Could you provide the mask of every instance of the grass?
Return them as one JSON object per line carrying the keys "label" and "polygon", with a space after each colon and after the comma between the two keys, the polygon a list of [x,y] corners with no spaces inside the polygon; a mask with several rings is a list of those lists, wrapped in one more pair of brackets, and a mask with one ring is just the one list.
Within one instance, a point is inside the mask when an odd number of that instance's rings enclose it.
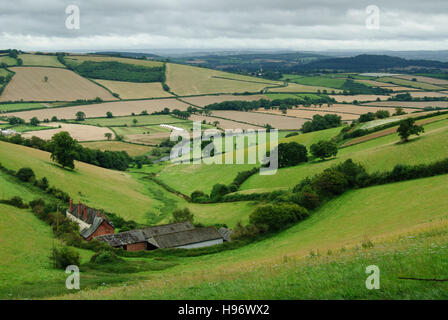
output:
{"label": "grass", "polygon": [[48,55],[25,54],[24,54],[20,54],[18,57],[23,60],[23,65],[26,66],[39,66],[56,67],[65,68],[65,66],[59,62],[56,56]]}
{"label": "grass", "polygon": [[7,64],[9,66],[13,66],[17,65],[17,60],[14,58],[7,56],[0,56],[0,64],[3,63]]}
{"label": "grass", "polygon": [[171,94],[163,90],[162,84],[158,82],[148,83],[134,83],[121,81],[105,80],[99,80],[97,79],[94,81],[104,86],[113,92],[119,94],[121,99],[139,99],[150,98],[169,97],[173,96]]}
{"label": "grass", "polygon": [[134,144],[118,141],[95,141],[93,142],[85,142],[80,144],[83,146],[91,149],[95,149],[103,151],[123,151],[127,152],[131,156],[137,156],[144,155],[148,153],[153,149],[152,147]]}
{"label": "grass", "polygon": [[408,80],[398,78],[390,77],[382,77],[374,80],[387,83],[392,83],[398,85],[415,88],[427,90],[442,90],[445,88],[434,85],[426,83]]}
{"label": "grass", "polygon": [[[182,263],[175,267],[152,276],[151,281],[124,288],[106,288],[101,290],[80,292],[66,298],[87,299],[148,299],[152,298],[179,299],[198,299],[207,297],[211,299],[265,299],[280,298],[284,299],[317,298],[337,299],[360,298],[387,298],[391,299],[422,298],[446,298],[446,283],[430,283],[399,280],[398,276],[412,276],[446,278],[446,246],[448,197],[443,196],[448,192],[446,181],[447,175],[350,191],[328,203],[306,220],[270,238],[233,250],[206,256],[182,259]],[[365,267],[372,264],[379,265],[381,272],[381,291],[367,291],[364,285],[366,278]],[[366,243],[366,239],[374,244],[374,249],[360,249],[362,243]],[[310,258],[310,252],[321,256]]]}
{"label": "grass", "polygon": [[189,122],[189,121],[176,118],[170,115],[138,115],[134,116],[129,116],[109,118],[90,118],[83,121],[82,123],[99,126],[105,127],[116,126],[125,126],[123,125],[133,126],[133,119],[137,119],[138,121],[137,125],[167,124],[180,123]]}
{"label": "grass", "polygon": [[39,179],[45,176],[49,180],[50,184],[67,192],[76,201],[80,200],[88,205],[106,210],[106,212],[114,212],[126,219],[133,219],[140,222],[145,222],[145,213],[149,211],[153,202],[141,192],[141,185],[137,182],[127,173],[110,170],[79,162],[74,163],[76,167],[75,171],[65,170],[60,167],[50,160],[50,154],[42,151],[8,143],[0,142],[0,155],[1,163],[9,169],[17,170],[23,167],[28,167],[32,168]]}
{"label": "grass", "polygon": [[111,61],[115,61],[123,63],[138,65],[149,67],[158,67],[163,65],[163,62],[148,60],[139,59],[125,58],[117,57],[99,56],[86,55],[82,56],[67,56],[63,59],[70,65],[78,65],[85,61],[93,61],[98,62]]}
{"label": "grass", "polygon": [[42,125],[34,126],[28,124],[18,125],[14,125],[12,126],[8,124],[5,124],[1,125],[0,123],[0,128],[6,129],[10,129],[15,131],[18,132],[22,133],[30,131],[37,131],[50,129],[54,129],[54,127],[51,127]]}
{"label": "grass", "polygon": [[[424,125],[426,133],[405,144],[397,144],[399,137],[396,133],[344,148],[339,150],[337,157],[326,161],[316,161],[299,165],[294,167],[279,169],[276,174],[262,176],[258,174],[251,177],[241,186],[241,190],[245,190],[258,191],[255,189],[262,188],[265,192],[267,187],[272,190],[278,188],[289,188],[294,186],[300,182],[305,177],[314,175],[331,166],[350,158],[365,165],[369,172],[391,170],[395,164],[416,164],[432,162],[448,157],[448,145],[444,142],[448,137],[448,119]],[[300,139],[300,136],[292,138]]]}
{"label": "grass", "polygon": [[330,88],[327,90],[336,89],[340,89],[346,81],[346,79],[335,79],[326,77],[314,76],[315,77],[311,76],[307,77],[302,77],[291,79],[292,82],[305,85],[316,86],[326,87]]}
{"label": "grass", "polygon": [[10,104],[0,104],[0,112],[5,112],[21,110],[28,110],[39,109],[47,107],[49,105],[42,103],[14,103]]}

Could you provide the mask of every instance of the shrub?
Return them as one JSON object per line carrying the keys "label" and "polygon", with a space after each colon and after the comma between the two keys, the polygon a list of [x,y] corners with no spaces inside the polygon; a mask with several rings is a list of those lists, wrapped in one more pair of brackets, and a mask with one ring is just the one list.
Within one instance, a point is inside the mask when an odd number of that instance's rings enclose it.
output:
{"label": "shrub", "polygon": [[183,222],[187,221],[192,222],[194,221],[194,216],[188,208],[185,208],[181,209],[177,209],[172,212],[172,216],[173,216],[172,222]]}
{"label": "shrub", "polygon": [[326,141],[322,140],[317,143],[311,145],[310,150],[313,156],[317,158],[321,158],[323,160],[327,158],[329,158],[333,156],[336,156],[338,151],[336,143],[335,143],[331,141]]}
{"label": "shrub", "polygon": [[222,184],[215,184],[212,189],[210,196],[211,199],[216,200],[222,198],[225,194],[229,193],[229,190],[227,186]]}
{"label": "shrub", "polygon": [[109,251],[105,251],[103,250],[93,255],[90,260],[91,263],[97,264],[99,265],[112,263],[123,260],[124,259],[119,258],[114,252]]}
{"label": "shrub", "polygon": [[30,182],[34,177],[35,179],[35,175],[32,169],[30,168],[22,168],[20,169],[19,169],[16,175],[20,180],[26,182]]}
{"label": "shrub", "polygon": [[75,265],[79,266],[80,262],[80,256],[78,252],[73,249],[69,247],[63,247],[59,249],[58,248],[54,248],[52,252],[52,256],[54,263],[55,267],[59,269],[64,269],[68,266],[71,265]]}
{"label": "shrub", "polygon": [[269,204],[258,207],[255,211],[251,213],[250,218],[250,224],[262,230],[273,231],[280,230],[288,225],[303,219],[308,216],[308,211],[304,208],[296,204],[290,203],[280,203],[275,205]]}
{"label": "shrub", "polygon": [[285,167],[294,166],[298,164],[304,162],[308,161],[307,153],[308,154],[307,150],[305,146],[294,142],[289,143],[280,143],[277,148],[278,148],[278,165],[280,168]]}
{"label": "shrub", "polygon": [[15,196],[8,200],[1,200],[0,202],[3,203],[23,209],[26,208],[28,208],[28,205],[25,203],[24,203],[22,198],[18,196]]}
{"label": "shrub", "polygon": [[325,171],[318,175],[313,179],[312,186],[315,190],[317,190],[319,194],[326,196],[333,196],[342,194],[346,190],[348,186],[348,182],[344,174],[333,169],[326,169]]}

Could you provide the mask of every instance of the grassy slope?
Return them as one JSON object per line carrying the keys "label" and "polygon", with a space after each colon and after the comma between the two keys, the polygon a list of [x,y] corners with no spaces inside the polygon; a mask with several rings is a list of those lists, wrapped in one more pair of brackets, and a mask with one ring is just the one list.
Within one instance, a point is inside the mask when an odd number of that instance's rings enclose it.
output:
{"label": "grassy slope", "polygon": [[364,164],[370,172],[378,170],[381,171],[392,169],[395,164],[414,164],[425,163],[439,160],[448,156],[448,145],[445,143],[448,138],[448,120],[445,120],[425,125],[426,133],[406,144],[395,144],[400,140],[396,133],[345,148],[339,150],[337,157],[326,161],[318,161],[307,163],[294,167],[279,169],[275,175],[267,176],[255,175],[250,178],[242,185],[241,190],[245,190],[256,191],[259,187],[266,191],[266,185],[270,189],[292,187],[298,183],[304,178],[318,173],[327,168],[346,159],[351,158]]}
{"label": "grassy slope", "polygon": [[123,151],[127,152],[131,156],[138,156],[146,154],[150,152],[153,148],[151,147],[123,142],[119,141],[95,141],[93,142],[89,142],[79,143],[83,146],[92,149],[97,149],[103,151],[107,150],[110,151]]}
{"label": "grassy slope", "polygon": [[43,222],[37,219],[31,212],[0,204],[0,281],[3,287],[7,287],[21,282],[28,281],[36,282],[51,279],[63,272],[53,270],[49,259],[53,242],[53,237],[51,229]]}
{"label": "grassy slope", "polygon": [[[417,231],[430,227],[447,227],[448,190],[447,175],[351,191],[325,205],[309,219],[271,238],[234,250],[213,255],[184,259],[182,265],[150,277],[152,281],[125,288],[108,288],[103,290],[79,292],[73,297],[98,299],[111,298],[208,298],[304,298],[346,298],[351,294],[357,297],[415,297],[426,294],[440,296],[439,290],[427,293],[425,284],[412,284],[396,280],[399,275],[430,276],[443,276],[443,267],[448,262],[434,257],[426,246],[432,245],[432,253],[446,253],[446,247],[435,246],[435,242],[426,243],[424,248],[418,243],[413,256],[402,255],[393,250],[377,259],[367,251],[355,252],[356,257],[353,263],[344,261],[327,261],[328,265],[321,261],[311,262],[310,268],[299,270],[304,257],[312,250],[325,254],[329,248],[334,252],[342,247],[349,248],[360,244],[367,238],[376,243],[382,239],[411,232],[415,235]],[[366,279],[365,267],[370,264],[379,264],[386,277],[385,284],[393,287],[395,291],[378,291],[373,295],[361,287]],[[355,285],[346,279],[356,273],[362,282]],[[282,264],[289,265],[284,261],[290,261],[290,268],[283,269]]]}
{"label": "grassy slope", "polygon": [[65,68],[65,66],[59,62],[56,56],[39,55],[27,54],[21,54],[20,53],[19,58],[23,60],[23,66],[41,66],[58,67]]}
{"label": "grassy slope", "polygon": [[41,108],[46,107],[46,105],[41,103],[14,103],[12,104],[0,104],[0,111],[3,112],[9,111],[24,110],[40,109]]}

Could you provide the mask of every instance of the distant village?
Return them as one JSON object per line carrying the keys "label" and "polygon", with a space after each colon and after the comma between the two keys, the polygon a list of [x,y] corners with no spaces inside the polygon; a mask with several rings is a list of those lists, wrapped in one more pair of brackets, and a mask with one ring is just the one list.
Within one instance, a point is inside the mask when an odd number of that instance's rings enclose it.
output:
{"label": "distant village", "polygon": [[108,220],[104,212],[97,211],[81,203],[74,204],[72,199],[70,199],[70,205],[66,212],[67,218],[75,222],[79,225],[81,236],[87,241],[94,239],[105,242],[115,248],[121,248],[128,251],[154,250],[160,248],[181,248],[188,249],[212,246],[223,243],[225,241],[230,241],[230,231],[224,227],[218,230],[215,226],[197,228],[190,222],[181,222],[142,228],[124,232],[115,233],[115,228],[112,222]]}

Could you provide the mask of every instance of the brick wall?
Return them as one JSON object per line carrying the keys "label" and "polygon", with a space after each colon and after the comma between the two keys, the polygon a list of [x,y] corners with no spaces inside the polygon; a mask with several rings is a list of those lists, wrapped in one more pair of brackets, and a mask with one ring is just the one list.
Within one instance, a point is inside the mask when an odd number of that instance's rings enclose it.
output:
{"label": "brick wall", "polygon": [[141,243],[130,244],[126,246],[126,250],[129,251],[139,251],[146,250],[146,242],[139,242]]}

